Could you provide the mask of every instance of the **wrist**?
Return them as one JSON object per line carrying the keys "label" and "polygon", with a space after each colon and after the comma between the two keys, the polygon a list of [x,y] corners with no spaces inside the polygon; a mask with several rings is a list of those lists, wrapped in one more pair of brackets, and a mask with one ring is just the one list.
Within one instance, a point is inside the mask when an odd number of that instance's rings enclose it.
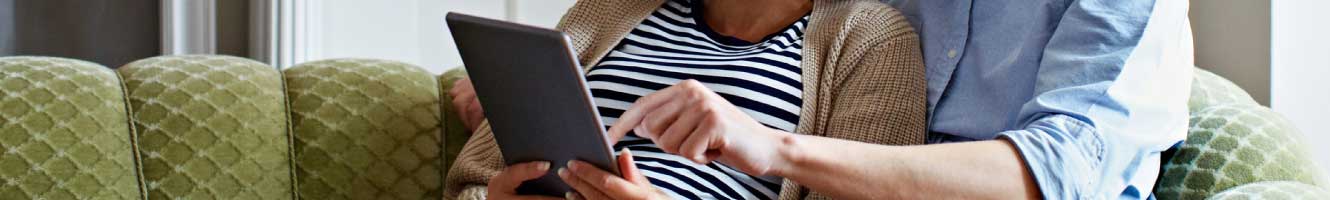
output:
{"label": "wrist", "polygon": [[783,177],[788,177],[794,172],[799,170],[795,169],[806,160],[805,151],[801,150],[806,145],[803,136],[798,134],[778,132],[782,134],[776,134],[776,145],[772,168],[767,175],[771,175]]}

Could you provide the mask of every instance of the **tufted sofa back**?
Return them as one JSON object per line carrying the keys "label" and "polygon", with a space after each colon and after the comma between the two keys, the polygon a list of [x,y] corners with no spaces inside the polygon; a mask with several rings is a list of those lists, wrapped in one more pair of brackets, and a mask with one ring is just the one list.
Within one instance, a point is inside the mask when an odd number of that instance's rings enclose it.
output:
{"label": "tufted sofa back", "polygon": [[1162,167],[1162,171],[1154,193],[1161,199],[1323,199],[1330,196],[1323,174],[1310,158],[1303,135],[1284,117],[1259,104],[1235,84],[1213,73],[1197,68],[1194,74],[1189,102],[1190,126],[1187,139]]}
{"label": "tufted sofa back", "polygon": [[441,199],[442,181],[450,155],[444,144],[445,117],[441,113],[441,79],[417,67],[399,62],[361,59],[326,60],[301,64],[283,71],[252,60],[226,56],[187,55],[155,57],[134,62],[115,70],[79,60],[44,57],[0,57],[0,152],[0,199]]}

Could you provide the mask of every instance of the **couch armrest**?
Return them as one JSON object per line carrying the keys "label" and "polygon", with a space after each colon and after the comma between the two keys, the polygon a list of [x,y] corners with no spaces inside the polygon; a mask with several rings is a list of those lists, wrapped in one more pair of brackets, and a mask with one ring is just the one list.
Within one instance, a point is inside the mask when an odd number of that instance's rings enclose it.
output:
{"label": "couch armrest", "polygon": [[1323,188],[1299,182],[1287,181],[1270,181],[1268,182],[1259,182],[1246,184],[1223,191],[1207,199],[1211,200],[1264,199],[1322,199],[1330,196],[1330,192]]}
{"label": "couch armrest", "polygon": [[469,139],[471,133],[467,132],[456,111],[451,105],[452,97],[447,93],[454,85],[455,81],[466,77],[466,72],[464,68],[460,66],[447,71],[437,77],[440,87],[440,106],[444,138],[443,144],[444,156],[443,177],[447,177],[447,172],[451,167],[463,147]]}

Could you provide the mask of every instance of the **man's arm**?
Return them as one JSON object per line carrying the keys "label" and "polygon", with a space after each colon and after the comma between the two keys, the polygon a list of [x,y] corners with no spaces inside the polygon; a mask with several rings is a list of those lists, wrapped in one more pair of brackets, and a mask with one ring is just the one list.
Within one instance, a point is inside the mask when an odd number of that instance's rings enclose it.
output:
{"label": "man's arm", "polygon": [[1188,1],[1144,1],[1076,0],[1068,7],[1045,48],[1036,80],[1035,97],[1024,105],[1020,112],[1025,129],[1001,132],[999,138],[1006,138],[1018,149],[1043,196],[1055,199],[1144,199],[1149,197],[1158,174],[1161,152],[1185,138],[1187,123],[1187,100],[1190,88],[1192,61],[1189,27],[1186,23]]}
{"label": "man's arm", "polygon": [[787,134],[783,137],[779,155],[787,162],[780,162],[772,172],[776,175],[790,179],[811,189],[837,198],[850,199],[1038,199],[1039,191],[1016,150],[1008,141],[1002,140],[916,146],[885,146],[831,138],[792,134]]}
{"label": "man's arm", "polygon": [[937,145],[896,147],[871,145],[849,141],[807,136],[789,136],[781,155],[791,159],[789,165],[776,167],[776,173],[817,191],[843,198],[1024,198],[1081,199],[1144,198],[1149,196],[1158,169],[1159,153],[1186,136],[1186,101],[1190,78],[1190,44],[1185,17],[1187,1],[1138,1],[1078,0],[1068,8],[1045,49],[1037,81],[1036,97],[1022,108],[1023,129],[1000,132],[999,140]]}

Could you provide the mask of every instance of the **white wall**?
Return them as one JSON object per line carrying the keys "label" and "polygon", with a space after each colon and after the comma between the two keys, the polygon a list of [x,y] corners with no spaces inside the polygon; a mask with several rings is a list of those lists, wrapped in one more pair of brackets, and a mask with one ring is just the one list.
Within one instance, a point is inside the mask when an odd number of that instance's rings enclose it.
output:
{"label": "white wall", "polygon": [[573,4],[576,0],[379,0],[373,1],[351,0],[325,0],[319,2],[322,9],[315,13],[318,18],[316,22],[321,29],[313,60],[328,58],[343,58],[347,57],[387,59],[401,61],[421,66],[432,72],[437,73],[462,65],[454,44],[444,21],[446,13],[452,11],[548,27],[553,27],[565,11]]}
{"label": "white wall", "polygon": [[1310,139],[1309,143],[1315,157],[1326,172],[1330,172],[1330,145],[1325,144],[1330,142],[1330,118],[1330,37],[1330,20],[1330,13],[1325,12],[1325,8],[1330,8],[1330,1],[1322,0],[1272,0],[1271,85],[1271,105],[1275,111],[1287,116]]}

